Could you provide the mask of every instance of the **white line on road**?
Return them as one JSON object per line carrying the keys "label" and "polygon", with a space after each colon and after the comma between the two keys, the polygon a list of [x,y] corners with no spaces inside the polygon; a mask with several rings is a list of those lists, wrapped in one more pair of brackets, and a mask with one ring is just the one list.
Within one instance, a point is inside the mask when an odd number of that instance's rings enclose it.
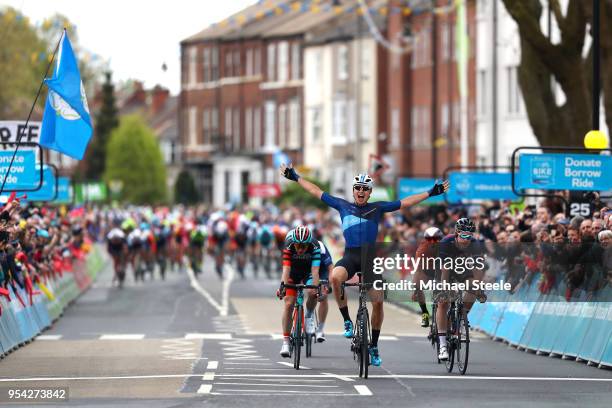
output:
{"label": "white line on road", "polygon": [[[287,366],[292,368],[294,367],[292,363],[284,362],[276,362],[279,364]],[[309,369],[311,368],[300,365],[300,369],[311,370]]]}
{"label": "white line on road", "polygon": [[[259,396],[257,397],[266,396],[278,396],[278,391],[263,393],[259,390],[256,392],[237,392],[227,393],[217,392],[213,392],[209,395],[220,396]],[[325,395],[332,396],[360,396],[357,394],[349,394],[338,392],[329,392]],[[273,391],[272,389],[268,391]]]}
{"label": "white line on road", "polygon": [[[278,383],[287,384],[293,382],[297,382],[301,383],[310,382],[320,383],[325,382],[335,382],[335,379],[314,379],[299,377],[300,378],[288,379],[277,379]],[[236,376],[228,375],[224,375],[222,380],[233,380],[238,381],[236,380],[249,381],[270,381],[270,378],[245,378]]]}
{"label": "white line on road", "polygon": [[302,387],[325,388],[337,388],[340,386],[334,385],[321,385],[299,384],[290,384],[268,383],[245,383],[223,382],[216,382],[215,385],[227,385],[250,386],[265,386],[288,387]]}
{"label": "white line on road", "polygon": [[209,361],[207,365],[207,369],[210,370],[216,370],[218,367],[218,361]]}
{"label": "white line on road", "polygon": [[[257,392],[261,390],[253,389],[219,389],[218,392]],[[274,393],[293,394],[302,394],[305,392],[302,390],[274,390],[273,389]],[[338,392],[318,391],[308,391],[309,396],[310,395],[315,394],[338,394]]]}
{"label": "white line on road", "polygon": [[105,334],[100,336],[99,340],[140,340],[144,339],[145,335],[143,334]]}
{"label": "white line on road", "polygon": [[368,396],[374,395],[366,385],[354,385],[355,390],[361,395]]}
{"label": "white line on road", "polygon": [[[536,381],[583,382],[597,382],[612,383],[612,378],[556,377],[528,377],[480,376],[457,376],[435,375],[370,375],[369,378],[399,378],[422,379],[430,379],[469,380],[489,380],[512,381]],[[73,381],[110,380],[151,379],[201,377],[201,374],[193,374],[166,374],[144,375],[120,376],[93,376],[71,377],[39,377],[17,378],[0,378],[0,383],[15,382]],[[243,378],[256,377],[279,378],[328,378],[332,377],[342,379],[358,378],[358,375],[337,375],[328,373],[318,374],[265,374],[217,374],[216,377],[239,377]]]}
{"label": "white line on road", "polygon": [[398,337],[394,336],[379,336],[379,340],[388,341],[398,341],[399,339]]}
{"label": "white line on road", "polygon": [[39,335],[39,336],[35,338],[38,340],[60,340],[62,337],[62,335]]}
{"label": "white line on road", "polygon": [[232,340],[232,333],[188,333],[184,336],[186,340],[202,340],[200,339],[209,340]]}
{"label": "white line on road", "polygon": [[212,389],[212,385],[210,384],[202,384],[197,391],[198,394],[210,394],[210,393]]}
{"label": "white line on road", "polygon": [[[245,367],[228,367],[225,369],[230,370],[242,370],[261,371],[277,371],[286,370],[289,368],[265,368]],[[290,366],[293,370],[293,365],[289,365]]]}
{"label": "white line on road", "polygon": [[206,372],[202,378],[203,381],[213,381],[215,376],[215,373],[213,372]]}
{"label": "white line on road", "polygon": [[229,290],[234,273],[233,272],[233,268],[230,268],[230,272],[223,282],[223,287],[221,304],[214,299],[210,293],[203,288],[188,263],[187,264],[187,274],[189,278],[191,286],[199,293],[218,311],[220,316],[227,316],[229,307]]}
{"label": "white line on road", "polygon": [[346,382],[353,382],[354,380],[350,378],[348,377],[350,376],[342,376],[337,374],[329,373],[321,373],[324,375],[328,377],[331,377],[339,379]]}
{"label": "white line on road", "polygon": [[233,266],[229,264],[226,264],[225,267],[228,271],[228,275],[226,277],[223,282],[222,293],[222,301],[220,313],[220,316],[227,316],[229,308],[229,295],[231,284],[235,276],[235,272]]}
{"label": "white line on road", "polygon": [[268,363],[250,362],[224,362],[224,365],[254,365],[269,366],[274,364],[272,363]]}

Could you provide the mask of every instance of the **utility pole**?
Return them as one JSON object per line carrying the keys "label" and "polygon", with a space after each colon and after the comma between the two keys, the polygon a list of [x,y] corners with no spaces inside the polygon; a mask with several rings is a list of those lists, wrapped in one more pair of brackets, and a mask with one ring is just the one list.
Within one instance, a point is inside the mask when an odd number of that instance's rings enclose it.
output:
{"label": "utility pole", "polygon": [[437,76],[438,56],[438,49],[437,42],[438,44],[437,25],[437,17],[434,11],[436,4],[434,0],[432,2],[432,32],[431,37],[432,45],[431,49],[432,63],[432,86],[431,90],[432,94],[431,103],[431,130],[432,164],[432,175],[435,179],[437,176],[437,152],[436,141],[438,133],[437,111],[438,99],[438,80]]}

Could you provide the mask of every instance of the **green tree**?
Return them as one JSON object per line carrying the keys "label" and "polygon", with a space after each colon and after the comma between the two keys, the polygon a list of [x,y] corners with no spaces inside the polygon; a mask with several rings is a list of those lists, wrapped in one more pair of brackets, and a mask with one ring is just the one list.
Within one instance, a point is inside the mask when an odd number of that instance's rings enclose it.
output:
{"label": "green tree", "polygon": [[142,118],[136,115],[129,115],[121,118],[119,126],[112,132],[107,148],[105,179],[108,184],[113,180],[119,180],[123,182],[123,186],[121,194],[122,201],[137,204],[153,204],[165,202],[167,194],[166,181],[166,171],[162,155],[153,132],[144,122]]}
{"label": "green tree", "polygon": [[[591,129],[592,107],[592,44],[585,53],[585,41],[592,19],[593,12],[591,0],[569,0],[565,14],[558,0],[550,0],[551,10],[561,33],[559,42],[551,42],[543,31],[540,23],[543,13],[543,5],[540,0],[503,0],[507,10],[519,27],[521,50],[521,60],[518,72],[518,76],[530,124],[541,145],[582,146],[585,133]],[[612,130],[612,1],[604,0],[601,4],[600,36],[601,40],[601,70],[607,127]],[[556,101],[553,85],[556,81],[565,94],[565,100],[561,105]]]}
{"label": "green tree", "polygon": [[[315,198],[307,192],[300,186],[296,183],[290,182],[280,196],[274,200],[277,205],[293,205],[311,207],[315,207],[324,209],[329,207],[319,199]],[[330,185],[328,182],[323,182],[313,179],[308,179],[312,182],[320,187],[324,191],[329,191]]]}
{"label": "green tree", "polygon": [[[36,30],[30,23],[28,19],[12,8],[1,8],[0,13],[0,119],[25,119],[34,100],[47,66],[49,57],[46,44],[37,34]],[[44,103],[44,98],[40,97],[37,104],[38,108],[42,110]]]}
{"label": "green tree", "polygon": [[174,202],[188,205],[197,203],[199,199],[198,193],[196,189],[195,182],[191,174],[186,170],[182,170],[179,174],[175,183]]}
{"label": "green tree", "polygon": [[102,102],[100,110],[97,113],[95,119],[95,133],[87,152],[86,159],[86,170],[85,174],[88,180],[98,180],[103,176],[106,160],[106,152],[108,143],[111,133],[118,125],[118,112],[115,104],[114,87],[111,79],[112,75],[110,71],[106,73],[106,79],[102,87]]}

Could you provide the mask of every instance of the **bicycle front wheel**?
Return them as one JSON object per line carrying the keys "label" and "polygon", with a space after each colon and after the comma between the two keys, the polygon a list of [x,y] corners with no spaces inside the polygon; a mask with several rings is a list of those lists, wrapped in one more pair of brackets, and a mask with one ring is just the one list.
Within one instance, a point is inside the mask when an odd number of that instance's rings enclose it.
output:
{"label": "bicycle front wheel", "polygon": [[451,373],[453,369],[454,365],[455,347],[455,331],[456,325],[454,308],[453,304],[449,309],[448,317],[447,322],[448,322],[447,327],[446,338],[447,344],[448,358],[445,362],[447,372]]}
{"label": "bicycle front wheel", "polygon": [[294,333],[292,334],[294,343],[294,368],[299,371],[300,362],[300,358],[302,342],[302,336],[303,306],[298,304],[297,308],[296,319],[294,326]]}
{"label": "bicycle front wheel", "polygon": [[369,344],[369,315],[366,309],[362,314],[359,322],[361,335],[360,337],[361,341],[360,364],[360,377],[367,379],[368,377],[369,356],[369,352],[368,348]]}
{"label": "bicycle front wheel", "polygon": [[464,375],[467,369],[468,364],[469,352],[469,327],[468,322],[466,318],[461,317],[459,321],[457,333],[457,346],[456,351],[457,367],[461,375]]}

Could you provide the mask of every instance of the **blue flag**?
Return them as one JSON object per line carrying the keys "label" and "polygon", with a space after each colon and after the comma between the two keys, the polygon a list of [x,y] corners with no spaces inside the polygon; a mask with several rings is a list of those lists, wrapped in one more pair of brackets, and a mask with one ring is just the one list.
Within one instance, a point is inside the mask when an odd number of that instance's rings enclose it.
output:
{"label": "blue flag", "polygon": [[92,124],[83,85],[81,79],[77,61],[65,30],[60,45],[57,64],[52,77],[45,80],[49,90],[43,117],[40,144],[49,149],[54,150],[78,160],[82,159],[92,134]]}

